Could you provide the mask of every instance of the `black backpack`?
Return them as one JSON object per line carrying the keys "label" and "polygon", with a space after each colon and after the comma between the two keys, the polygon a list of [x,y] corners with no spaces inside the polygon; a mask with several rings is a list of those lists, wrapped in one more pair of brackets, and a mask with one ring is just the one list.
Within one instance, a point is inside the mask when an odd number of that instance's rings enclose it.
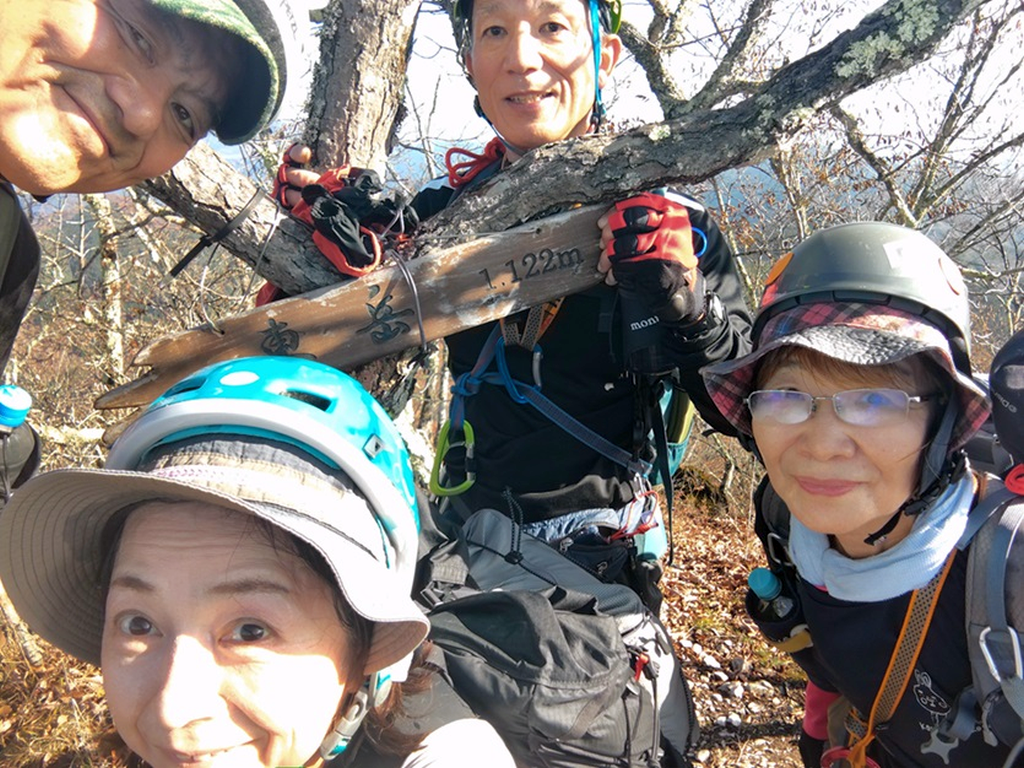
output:
{"label": "black backpack", "polygon": [[443,653],[444,673],[455,691],[478,716],[490,722],[505,741],[518,764],[526,766],[689,766],[686,755],[697,739],[697,726],[692,700],[666,630],[627,586],[602,582],[540,540],[519,533],[513,521],[493,510],[480,510],[465,523],[458,538],[432,551],[422,562],[426,572],[424,596],[432,626],[430,638]]}

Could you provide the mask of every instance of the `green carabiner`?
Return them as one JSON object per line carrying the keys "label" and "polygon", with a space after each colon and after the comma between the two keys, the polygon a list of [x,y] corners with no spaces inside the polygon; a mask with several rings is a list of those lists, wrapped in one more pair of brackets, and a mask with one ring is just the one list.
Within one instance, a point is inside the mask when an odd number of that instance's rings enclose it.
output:
{"label": "green carabiner", "polygon": [[458,495],[469,489],[475,481],[475,472],[467,470],[465,481],[455,486],[443,486],[440,481],[440,470],[448,451],[453,447],[465,447],[467,468],[473,459],[475,442],[474,431],[468,421],[463,421],[462,429],[465,439],[461,442],[449,443],[449,436],[451,421],[447,421],[439,432],[434,462],[429,483],[429,490],[436,496],[442,497]]}

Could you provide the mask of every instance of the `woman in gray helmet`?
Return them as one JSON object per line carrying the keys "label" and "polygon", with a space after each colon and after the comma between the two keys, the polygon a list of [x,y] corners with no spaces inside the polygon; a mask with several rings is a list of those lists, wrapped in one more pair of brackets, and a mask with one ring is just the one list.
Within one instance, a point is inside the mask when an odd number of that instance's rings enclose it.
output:
{"label": "woman in gray helmet", "polygon": [[[957,548],[970,512],[984,492],[985,478],[969,471],[962,448],[990,411],[986,398],[971,378],[969,355],[969,307],[965,285],[957,266],[925,235],[890,224],[858,223],[829,228],[808,238],[772,269],[753,330],[754,351],[738,360],[706,367],[702,372],[718,409],[744,435],[768,474],[757,494],[758,528],[796,607],[760,615],[762,629],[790,651],[809,676],[801,748],[805,765],[990,766],[1002,764],[1008,749],[987,744],[979,730],[959,741],[941,729],[959,694],[972,683],[964,619],[966,552]],[[924,633],[915,635],[904,626],[914,604],[925,608]],[[916,655],[902,636],[924,637]],[[756,619],[767,604],[748,595]],[[780,519],[789,525],[788,540],[780,530]]]}

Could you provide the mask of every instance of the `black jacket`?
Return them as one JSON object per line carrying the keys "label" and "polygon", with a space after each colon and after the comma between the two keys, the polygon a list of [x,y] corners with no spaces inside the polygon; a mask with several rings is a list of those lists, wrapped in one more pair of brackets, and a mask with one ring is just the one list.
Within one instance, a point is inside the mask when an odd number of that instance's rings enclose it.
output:
{"label": "black jacket", "polygon": [[[635,496],[628,470],[580,442],[530,406],[515,403],[503,388],[484,385],[479,393],[466,399],[466,418],[476,434],[476,483],[459,498],[471,509],[490,507],[510,514],[505,489],[513,495],[527,522],[592,508],[620,507]],[[567,298],[539,342],[543,352],[541,375],[543,394],[579,421],[622,448],[635,452],[646,439],[646,430],[639,431],[635,377],[626,371],[622,353],[622,322],[614,288],[603,285]],[[689,206],[692,225],[705,233],[709,243],[699,262],[708,290],[719,298],[723,312],[697,328],[661,326],[658,353],[677,367],[676,385],[684,389],[707,422],[727,435],[735,433],[711,402],[698,371],[702,366],[748,353],[750,321],[734,256],[708,212],[695,200]],[[447,337],[451,373],[456,377],[472,368],[495,322]],[[422,191],[412,203],[423,220],[449,205],[457,193],[449,186],[436,184]],[[533,357],[529,351],[518,347],[506,350],[511,376],[525,382],[533,382]]]}
{"label": "black jacket", "polygon": [[0,182],[0,374],[4,370],[11,354],[15,338],[22,322],[35,286],[40,266],[40,252],[37,240],[20,208],[13,189],[5,183]]}
{"label": "black jacket", "polygon": [[[950,765],[966,768],[986,768],[1003,764],[1008,751],[1006,745],[987,746],[979,730],[964,742],[946,741],[937,736],[937,727],[955,705],[958,694],[972,682],[965,627],[966,570],[969,549],[958,553],[947,577],[910,682],[890,722],[876,733],[876,743],[869,747],[869,754],[884,768],[935,768]],[[810,630],[813,646],[793,656],[819,688],[843,693],[862,713],[869,713],[898,638],[909,602],[910,592],[883,602],[861,603],[840,600],[801,580],[798,589],[805,619]]]}

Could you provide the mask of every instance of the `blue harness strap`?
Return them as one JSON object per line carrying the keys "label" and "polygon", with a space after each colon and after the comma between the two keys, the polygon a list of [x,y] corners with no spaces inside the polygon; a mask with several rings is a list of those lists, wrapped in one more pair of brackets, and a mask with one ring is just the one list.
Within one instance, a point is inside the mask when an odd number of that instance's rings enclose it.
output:
{"label": "blue harness strap", "polygon": [[[471,370],[459,376],[452,388],[450,419],[453,430],[461,430],[465,417],[465,398],[475,395],[483,383],[503,387],[515,403],[530,405],[552,422],[585,445],[635,474],[645,475],[651,471],[651,463],[637,457],[603,437],[573,417],[542,394],[538,384],[528,384],[513,378],[508,368],[505,352],[505,342],[499,325],[495,325]],[[492,361],[496,363],[497,372],[490,370]]]}

